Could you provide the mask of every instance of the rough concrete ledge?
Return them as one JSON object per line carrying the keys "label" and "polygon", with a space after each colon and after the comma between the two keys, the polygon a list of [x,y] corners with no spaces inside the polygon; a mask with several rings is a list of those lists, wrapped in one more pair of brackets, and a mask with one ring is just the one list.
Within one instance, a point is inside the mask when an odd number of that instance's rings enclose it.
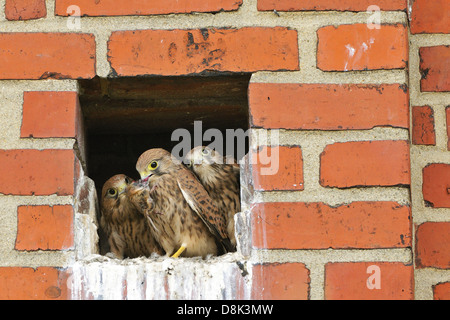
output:
{"label": "rough concrete ledge", "polygon": [[97,255],[93,255],[71,265],[72,274],[69,278],[68,285],[72,295],[72,299],[139,300],[145,299],[158,300],[211,300],[223,300],[250,299],[251,278],[246,270],[246,266],[237,253],[216,257],[211,257],[204,260],[200,258],[172,258],[155,256],[150,258],[142,258],[119,260]]}

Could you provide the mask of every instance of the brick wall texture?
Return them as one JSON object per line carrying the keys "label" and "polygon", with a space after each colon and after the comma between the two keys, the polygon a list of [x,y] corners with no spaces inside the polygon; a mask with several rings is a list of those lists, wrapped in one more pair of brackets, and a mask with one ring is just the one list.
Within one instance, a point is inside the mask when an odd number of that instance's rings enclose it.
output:
{"label": "brick wall texture", "polygon": [[[448,300],[450,296],[450,92],[450,2],[421,0],[358,1],[242,0],[93,1],[89,0],[1,0],[0,20],[0,195],[0,235],[0,299],[69,299],[73,297],[67,284],[73,262],[78,259],[78,196],[86,161],[83,149],[82,115],[80,111],[79,80],[147,76],[202,76],[215,74],[252,73],[248,91],[249,125],[253,133],[278,133],[278,141],[251,140],[250,153],[253,160],[248,172],[253,189],[253,203],[248,206],[250,254],[245,257],[251,283],[249,299],[335,299]],[[272,168],[259,159],[266,153],[279,154],[277,169],[267,175]],[[247,296],[237,291],[236,298]]]}

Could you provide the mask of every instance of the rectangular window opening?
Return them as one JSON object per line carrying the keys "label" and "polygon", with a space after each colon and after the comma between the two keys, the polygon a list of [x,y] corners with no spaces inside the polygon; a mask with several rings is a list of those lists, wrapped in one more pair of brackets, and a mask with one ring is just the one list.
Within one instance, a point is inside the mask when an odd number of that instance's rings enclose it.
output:
{"label": "rectangular window opening", "polygon": [[[145,151],[152,148],[163,148],[170,152],[181,141],[171,141],[172,133],[177,129],[186,129],[190,132],[192,148],[194,145],[194,134],[202,135],[209,129],[218,129],[222,134],[224,145],[226,145],[227,129],[242,129],[246,134],[249,127],[248,88],[251,74],[216,75],[200,76],[101,78],[97,77],[91,80],[80,80],[80,102],[85,129],[86,173],[95,183],[99,202],[101,197],[101,189],[105,181],[116,174],[123,173],[134,179],[140,178],[135,168],[138,157]],[[103,231],[99,227],[99,253],[103,255],[109,252],[108,242]],[[245,153],[239,150],[235,139],[234,155],[239,161],[248,151],[248,135],[245,142]],[[197,125],[201,124],[201,132],[194,132],[194,121],[200,121]],[[206,146],[212,142],[206,139],[201,143]],[[100,213],[97,211],[97,221],[100,221]]]}

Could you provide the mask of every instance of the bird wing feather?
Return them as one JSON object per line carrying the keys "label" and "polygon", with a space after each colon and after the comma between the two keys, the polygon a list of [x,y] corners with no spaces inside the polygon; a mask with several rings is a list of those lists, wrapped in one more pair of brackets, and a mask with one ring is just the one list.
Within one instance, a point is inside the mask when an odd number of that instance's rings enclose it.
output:
{"label": "bird wing feather", "polygon": [[201,184],[191,171],[187,170],[180,170],[177,180],[178,185],[185,199],[190,207],[202,220],[217,240],[223,245],[227,252],[234,251],[234,248],[227,235],[225,227],[225,223],[221,224],[217,224],[217,219],[221,218],[217,207]]}

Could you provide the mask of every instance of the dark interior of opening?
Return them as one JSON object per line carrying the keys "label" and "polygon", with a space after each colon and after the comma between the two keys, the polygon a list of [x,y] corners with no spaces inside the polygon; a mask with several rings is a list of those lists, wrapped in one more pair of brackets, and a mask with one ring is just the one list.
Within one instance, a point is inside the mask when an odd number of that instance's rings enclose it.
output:
{"label": "dark interior of opening", "polygon": [[[194,121],[202,121],[202,130],[219,129],[225,138],[225,129],[242,129],[246,131],[249,127],[248,103],[247,92],[251,74],[233,74],[231,75],[159,77],[107,78],[97,77],[91,80],[80,80],[80,103],[84,119],[85,132],[86,166],[87,175],[94,180],[99,197],[104,182],[115,174],[123,173],[135,179],[139,178],[135,168],[138,157],[145,151],[151,148],[163,148],[169,151],[180,141],[171,141],[172,131],[181,128],[188,129],[193,138]],[[100,253],[105,254],[108,249],[100,230]],[[249,151],[247,138],[245,154]],[[192,147],[196,146],[192,137]],[[203,143],[207,145],[212,142],[207,141]]]}

